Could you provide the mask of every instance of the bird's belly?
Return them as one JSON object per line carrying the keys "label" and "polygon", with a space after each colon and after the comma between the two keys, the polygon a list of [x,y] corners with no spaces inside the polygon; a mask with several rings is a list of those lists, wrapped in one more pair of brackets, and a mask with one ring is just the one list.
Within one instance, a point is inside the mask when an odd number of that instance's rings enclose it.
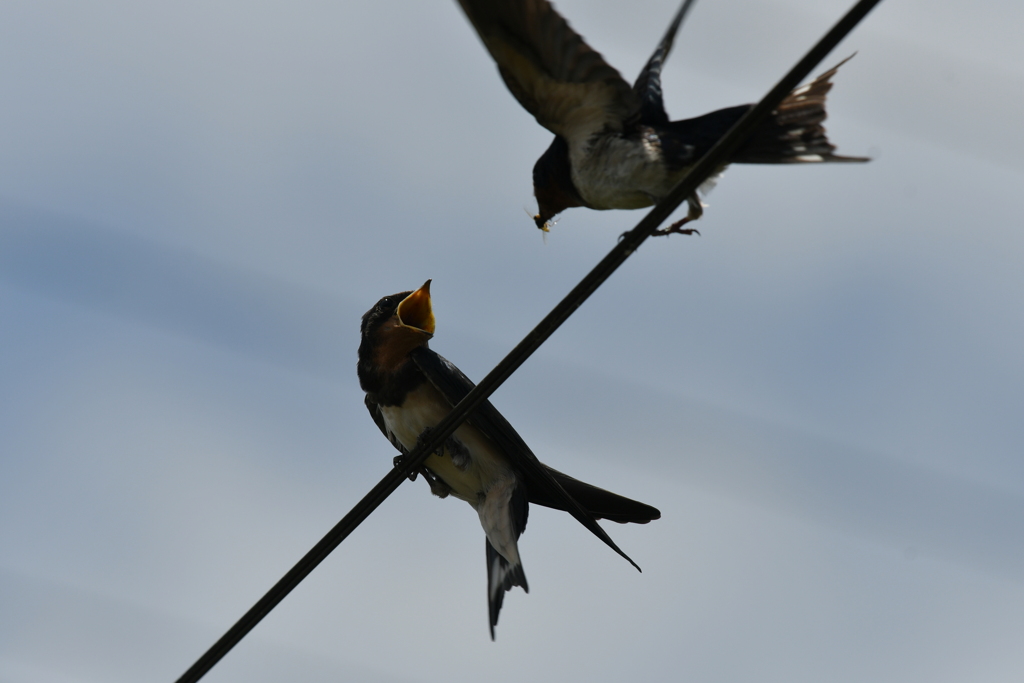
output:
{"label": "bird's belly", "polygon": [[[454,433],[454,444],[450,439],[445,445],[442,456],[433,452],[423,463],[452,489],[452,495],[468,502],[475,507],[494,483],[511,475],[511,470],[506,460],[489,439],[471,425],[464,423]],[[416,447],[419,437],[425,429],[432,428],[448,414],[451,406],[431,384],[425,384],[408,394],[402,406],[382,406],[381,411],[388,429],[409,452]]]}
{"label": "bird's belly", "polygon": [[673,180],[663,161],[660,148],[644,139],[636,139],[607,136],[595,142],[581,154],[571,159],[572,179],[580,195],[591,208],[603,210],[610,209],[633,209],[651,206],[672,190]]}

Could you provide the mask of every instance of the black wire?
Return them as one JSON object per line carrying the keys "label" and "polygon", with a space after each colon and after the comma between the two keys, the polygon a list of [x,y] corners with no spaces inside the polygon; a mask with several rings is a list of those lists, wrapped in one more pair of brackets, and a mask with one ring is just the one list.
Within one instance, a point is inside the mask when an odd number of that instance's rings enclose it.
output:
{"label": "black wire", "polygon": [[178,679],[176,683],[195,683],[226,654],[279,603],[415,470],[447,439],[472,411],[487,399],[638,248],[671,213],[729,158],[755,128],[881,0],[860,0],[778,83],[762,100],[745,114],[686,174],[668,196],[656,205],[583,279],[429,434],[427,439],[409,454],[400,467],[395,467],[285,575]]}

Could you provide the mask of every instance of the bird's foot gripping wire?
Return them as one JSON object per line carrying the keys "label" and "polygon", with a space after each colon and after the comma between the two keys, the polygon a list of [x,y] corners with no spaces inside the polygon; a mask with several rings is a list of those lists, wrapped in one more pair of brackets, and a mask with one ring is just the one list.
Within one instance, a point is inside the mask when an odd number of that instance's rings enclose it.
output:
{"label": "bird's foot gripping wire", "polygon": [[700,234],[698,230],[694,228],[683,228],[683,226],[695,219],[693,219],[688,216],[672,224],[666,228],[662,228],[654,231],[650,234],[653,236],[667,236],[673,234],[680,234],[691,235],[695,234],[699,236]]}
{"label": "bird's foot gripping wire", "polygon": [[447,497],[453,490],[442,480],[431,472],[428,468],[423,468],[421,471],[430,488],[432,494],[442,499]]}
{"label": "bird's foot gripping wire", "polygon": [[[421,473],[429,486],[432,493],[441,498],[447,497],[451,492],[451,488],[425,466],[423,466],[408,474],[409,481],[415,481]],[[407,460],[408,454],[400,454],[394,458],[393,463],[396,468],[402,467]]]}
{"label": "bird's foot gripping wire", "polygon": [[[394,457],[393,462],[393,466],[396,468],[400,468],[404,465],[406,461],[408,456],[405,454],[401,454]],[[408,479],[411,481],[415,481],[418,475],[419,471],[418,470],[412,472],[408,474]]]}
{"label": "bird's foot gripping wire", "polygon": [[704,206],[697,193],[693,193],[687,197],[688,212],[686,217],[672,224],[666,228],[658,229],[651,233],[652,236],[667,236],[673,234],[700,235],[699,231],[694,228],[683,228],[683,226],[691,222],[699,219],[703,214]]}
{"label": "bird's foot gripping wire", "polygon": [[[415,481],[418,475],[422,474],[429,486],[432,494],[441,498],[446,498],[452,491],[451,487],[427,467],[422,464],[418,469],[408,475],[409,481]],[[396,468],[402,466],[407,460],[409,454],[403,453],[394,458],[393,463]],[[418,438],[418,444],[421,445],[429,438],[430,428],[425,428]],[[439,456],[444,456],[447,442],[436,448],[434,453]],[[449,438],[448,442],[453,441],[453,438]]]}
{"label": "bird's foot gripping wire", "polygon": [[[688,228],[684,229],[681,227],[694,219],[687,217],[676,222],[665,228],[658,229],[652,232],[650,236],[667,236],[673,234],[696,235],[700,236],[700,232],[694,228]],[[629,231],[623,233],[619,236],[618,241],[622,241],[629,233]]]}
{"label": "bird's foot gripping wire", "polygon": [[[420,433],[417,440],[417,448],[422,447],[424,443],[428,440],[431,432],[432,431],[430,427],[425,427]],[[434,449],[433,453],[443,458],[445,449],[446,443],[443,443]]]}

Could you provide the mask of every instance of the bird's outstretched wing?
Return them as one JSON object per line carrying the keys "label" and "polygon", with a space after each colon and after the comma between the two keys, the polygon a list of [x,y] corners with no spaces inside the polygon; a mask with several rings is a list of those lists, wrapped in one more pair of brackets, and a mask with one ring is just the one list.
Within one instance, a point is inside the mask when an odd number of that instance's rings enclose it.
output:
{"label": "bird's outstretched wing", "polygon": [[614,132],[622,130],[625,122],[638,114],[641,100],[616,70],[605,62],[599,53],[590,48],[546,0],[458,0],[461,6],[494,60],[508,88],[524,108],[532,114],[542,126],[574,143],[584,143],[591,135],[606,130]]}
{"label": "bird's outstretched wing", "polygon": [[632,88],[641,101],[640,120],[647,124],[665,124],[670,121],[664,108],[662,91],[660,78],[663,65],[672,47],[677,30],[695,0],[684,0],[676,15],[659,44],[642,70]]}
{"label": "bird's outstretched wing", "polygon": [[[532,501],[535,494],[550,502],[545,505],[566,511],[595,535],[639,570],[639,566],[620,549],[596,521],[594,516],[565,490],[549,469],[541,463],[510,424],[488,400],[471,413],[467,421],[483,433],[512,460],[515,467],[525,476],[528,495]],[[428,379],[445,397],[454,406],[476,386],[451,362],[426,347],[419,347],[410,353],[412,360]]]}

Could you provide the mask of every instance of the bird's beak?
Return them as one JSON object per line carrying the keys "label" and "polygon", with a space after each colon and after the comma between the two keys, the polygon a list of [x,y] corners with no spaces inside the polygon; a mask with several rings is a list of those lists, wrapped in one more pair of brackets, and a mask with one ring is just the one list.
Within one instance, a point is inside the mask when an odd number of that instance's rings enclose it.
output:
{"label": "bird's beak", "polygon": [[402,324],[408,327],[412,327],[432,335],[435,328],[435,321],[432,311],[430,295],[430,288],[431,280],[427,280],[423,286],[406,297],[399,305],[397,309],[398,317]]}

